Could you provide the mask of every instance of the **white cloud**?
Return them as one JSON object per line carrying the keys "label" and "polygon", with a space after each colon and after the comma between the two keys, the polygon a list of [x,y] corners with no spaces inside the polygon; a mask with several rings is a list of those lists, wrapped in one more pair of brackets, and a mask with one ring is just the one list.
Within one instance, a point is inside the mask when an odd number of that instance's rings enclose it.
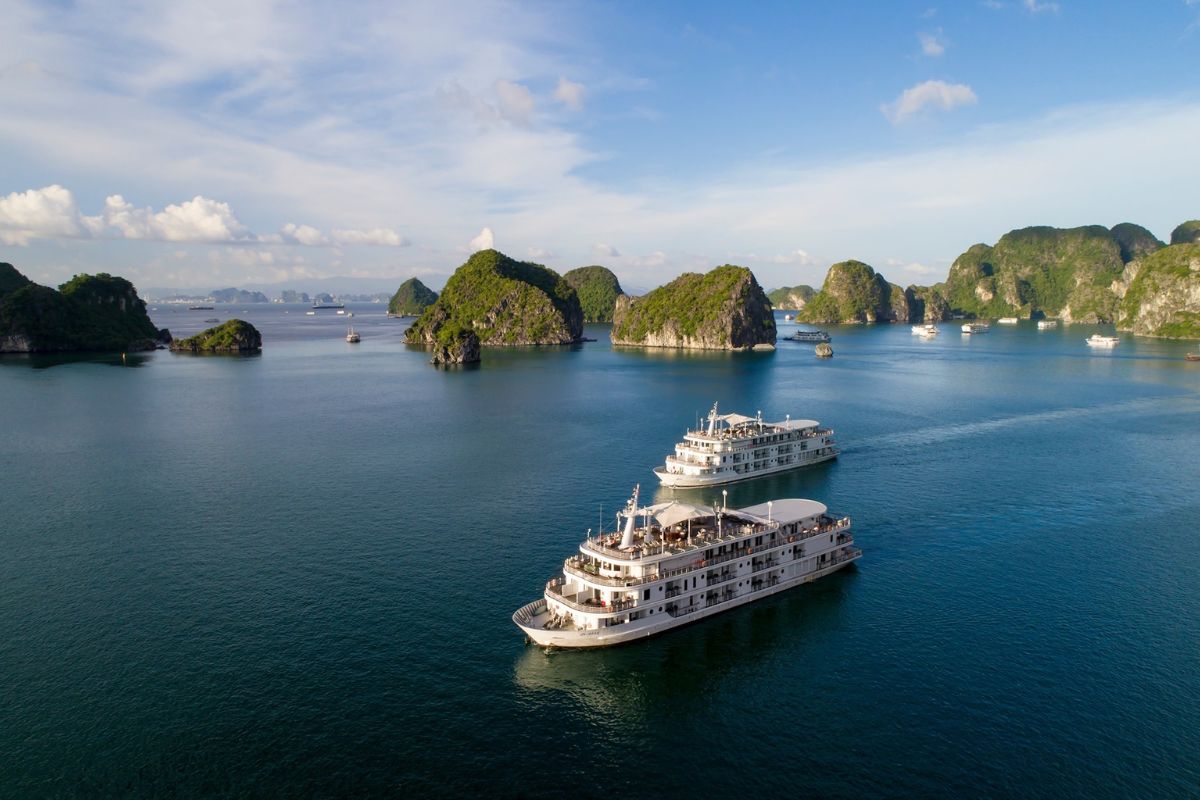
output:
{"label": "white cloud", "polygon": [[971,87],[965,84],[950,84],[940,80],[929,80],[907,89],[892,103],[881,106],[881,110],[894,124],[898,124],[930,108],[948,111],[960,106],[977,104],[978,99]]}
{"label": "white cloud", "polygon": [[1039,2],[1039,0],[1023,0],[1023,5],[1026,10],[1033,14],[1046,13],[1057,13],[1061,10],[1058,2]]}
{"label": "white cloud", "polygon": [[578,111],[582,109],[586,91],[583,84],[572,82],[564,77],[560,77],[556,88],[553,94],[554,99],[558,101],[571,110]]}
{"label": "white cloud", "polygon": [[543,248],[530,246],[532,247],[527,248],[526,255],[528,258],[542,260],[547,260],[557,258],[557,253]]}
{"label": "white cloud", "polygon": [[81,224],[80,217],[71,191],[59,185],[55,184],[39,189],[32,189],[22,192],[14,192],[0,199],[0,241],[7,245],[26,246],[33,238],[68,237],[78,237],[87,235]]}
{"label": "white cloud", "polygon": [[361,244],[383,246],[402,247],[410,244],[409,240],[390,228],[373,228],[371,229],[333,229],[332,238],[336,243],[346,245]]}
{"label": "white cloud", "polygon": [[470,240],[468,249],[472,252],[494,248],[494,236],[492,230],[488,227],[484,227],[477,236]]}
{"label": "white cloud", "polygon": [[592,252],[599,256],[613,258],[620,258],[621,254],[616,247],[609,244],[601,243],[597,243],[592,246]]}
{"label": "white cloud", "polygon": [[923,55],[931,57],[939,57],[945,53],[945,42],[940,28],[934,32],[930,33],[923,32],[918,34]]}
{"label": "white cloud", "polygon": [[511,122],[525,125],[531,122],[534,109],[534,99],[529,89],[518,83],[500,80],[494,85],[498,100],[498,108],[501,115]]}
{"label": "white cloud", "polygon": [[316,228],[305,224],[286,223],[280,230],[280,235],[283,241],[290,244],[296,244],[308,246],[321,246],[329,244],[329,240]]}
{"label": "white cloud", "polygon": [[154,212],[150,207],[138,209],[118,194],[106,198],[104,208],[99,218],[88,218],[88,224],[96,234],[105,228],[116,229],[124,238],[179,242],[210,242],[255,241],[253,234],[237,220],[228,204],[199,196],[179,204],[168,205],[162,212]]}

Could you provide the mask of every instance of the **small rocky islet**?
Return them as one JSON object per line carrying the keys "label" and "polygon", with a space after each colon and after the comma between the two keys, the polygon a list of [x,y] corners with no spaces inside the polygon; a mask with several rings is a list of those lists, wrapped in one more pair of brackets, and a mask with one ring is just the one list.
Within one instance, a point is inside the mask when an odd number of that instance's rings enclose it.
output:
{"label": "small rocky islet", "polygon": [[198,354],[233,353],[254,353],[262,350],[262,338],[260,333],[251,323],[238,319],[231,319],[221,324],[207,329],[191,337],[173,340],[170,344],[171,351]]}
{"label": "small rocky islet", "polygon": [[434,303],[438,297],[438,293],[430,289],[417,278],[413,277],[402,283],[390,300],[387,313],[392,316],[419,316],[426,308]]}

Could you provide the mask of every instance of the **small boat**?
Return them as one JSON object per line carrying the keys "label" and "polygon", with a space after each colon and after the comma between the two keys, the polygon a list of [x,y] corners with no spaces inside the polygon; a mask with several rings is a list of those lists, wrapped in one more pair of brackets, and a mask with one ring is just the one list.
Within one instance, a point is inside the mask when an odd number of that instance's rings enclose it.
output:
{"label": "small boat", "polygon": [[192,311],[203,310],[213,310],[215,306],[209,305],[197,305],[193,306],[189,306],[188,310]]}
{"label": "small boat", "polygon": [[1017,325],[1019,321],[1017,317],[1004,317],[997,320],[997,324],[1010,325]]}
{"label": "small boat", "polygon": [[794,315],[790,314],[785,314],[784,319],[786,321],[791,321],[794,319]]}
{"label": "small boat", "polygon": [[974,323],[966,323],[961,326],[961,329],[964,334],[975,334],[984,333],[989,330],[990,326],[986,323],[972,322]]}
{"label": "small boat", "polygon": [[813,331],[803,330],[797,332],[791,337],[793,341],[805,342],[827,343],[831,341],[830,335],[824,331]]}
{"label": "small boat", "polygon": [[304,312],[309,316],[316,316],[316,311],[309,310],[311,311],[309,311]]}
{"label": "small boat", "polygon": [[1185,360],[1195,362],[1200,362],[1200,354],[1195,354],[1190,352],[1185,355]]}
{"label": "small boat", "polygon": [[346,335],[346,341],[349,343],[360,343],[360,336],[358,332],[351,326],[350,326]]}
{"label": "small boat", "polygon": [[917,335],[925,337],[930,337],[935,336],[940,332],[934,323],[927,323],[927,324],[917,325],[913,325],[911,331],[913,335]]}
{"label": "small boat", "polygon": [[335,309],[344,308],[344,303],[314,303],[312,306],[313,309]]}
{"label": "small boat", "polygon": [[219,318],[209,318],[204,320],[204,322],[209,323],[216,323],[220,321]]}
{"label": "small boat", "polygon": [[1106,336],[1098,334],[1094,334],[1084,341],[1091,347],[1098,347],[1111,348],[1116,346],[1119,342],[1119,338],[1115,336]]}
{"label": "small boat", "polygon": [[1045,330],[1057,328],[1059,323],[1057,319],[1042,319],[1037,322],[1037,328],[1040,330]]}
{"label": "small boat", "polygon": [[347,311],[346,314],[347,317],[352,317],[354,316],[354,312],[350,311]]}
{"label": "small boat", "polygon": [[347,312],[343,309],[338,309],[335,313],[338,315],[345,315]]}

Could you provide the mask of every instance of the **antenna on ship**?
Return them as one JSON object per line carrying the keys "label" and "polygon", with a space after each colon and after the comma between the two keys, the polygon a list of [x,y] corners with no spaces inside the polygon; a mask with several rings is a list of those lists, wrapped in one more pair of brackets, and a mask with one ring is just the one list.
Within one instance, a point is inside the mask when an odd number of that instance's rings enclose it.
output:
{"label": "antenna on ship", "polygon": [[623,549],[633,547],[635,520],[638,508],[638,500],[640,489],[640,484],[636,484],[626,510],[626,522],[619,548]]}

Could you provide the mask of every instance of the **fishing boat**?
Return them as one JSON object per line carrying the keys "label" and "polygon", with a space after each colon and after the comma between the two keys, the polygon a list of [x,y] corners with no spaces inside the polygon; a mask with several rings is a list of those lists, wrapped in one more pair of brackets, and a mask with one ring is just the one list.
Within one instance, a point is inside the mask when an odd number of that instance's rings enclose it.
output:
{"label": "fishing boat", "polygon": [[346,341],[349,343],[360,343],[360,337],[359,333],[355,330],[353,326],[350,326],[346,335]]}
{"label": "fishing boat", "polygon": [[187,307],[189,311],[210,310],[214,310],[214,306],[210,305],[195,305]]}
{"label": "fishing boat", "polygon": [[1119,342],[1119,338],[1115,336],[1106,336],[1098,334],[1094,334],[1086,340],[1087,346],[1103,348],[1114,348]]}
{"label": "fishing boat", "polygon": [[1196,362],[1200,361],[1200,354],[1194,354],[1189,352],[1185,355],[1185,359],[1188,361]]}
{"label": "fishing boat", "polygon": [[838,453],[831,428],[821,428],[817,420],[792,420],[789,416],[782,422],[764,422],[760,411],[756,418],[737,414],[719,414],[715,403],[707,419],[706,427],[686,431],[684,440],[676,444],[674,454],[666,458],[665,464],[653,470],[664,485],[671,487],[700,487],[724,484],[807,466],[836,458]]}
{"label": "fishing boat", "polygon": [[852,539],[850,517],[830,513],[824,504],[810,499],[786,498],[737,509],[671,501],[641,507],[638,486],[617,519],[619,532],[588,534],[576,553],[565,560],[561,573],[547,581],[542,597],[519,608],[511,618],[531,642],[544,647],[585,648],[608,646],[649,637],[827,576],[856,561],[863,554]]}

